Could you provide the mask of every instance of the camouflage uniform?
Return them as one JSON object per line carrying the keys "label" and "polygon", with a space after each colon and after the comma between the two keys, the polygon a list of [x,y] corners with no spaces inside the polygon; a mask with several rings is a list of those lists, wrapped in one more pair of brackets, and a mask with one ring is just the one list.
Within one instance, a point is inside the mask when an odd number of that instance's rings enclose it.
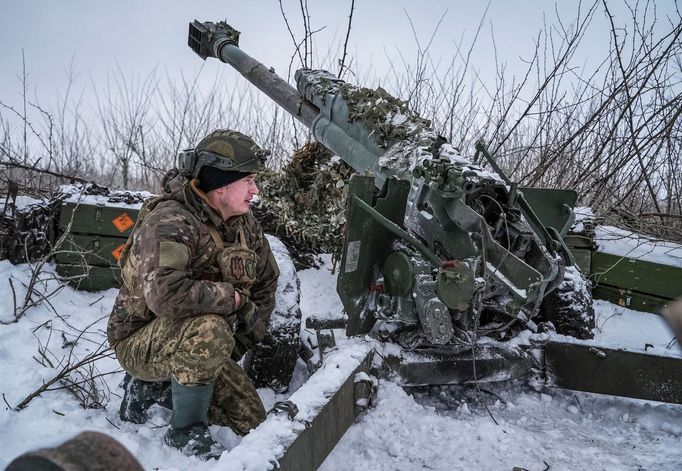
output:
{"label": "camouflage uniform", "polygon": [[[122,272],[124,283],[115,302],[108,324],[108,338],[123,368],[137,378],[148,381],[168,381],[171,375],[181,384],[191,385],[215,382],[209,413],[210,423],[231,427],[237,433],[244,434],[264,420],[265,412],[254,386],[243,370],[231,357],[236,335],[235,289],[249,296],[258,309],[255,327],[247,335],[249,341],[259,341],[265,333],[274,302],[278,270],[268,243],[258,223],[250,212],[224,222],[219,214],[206,202],[205,194],[172,169],[163,180],[163,197],[144,218],[140,213],[141,222],[135,229],[123,256]],[[237,244],[241,233],[243,244],[255,253],[255,281],[252,286],[236,286],[223,280],[218,261],[221,255],[218,244],[222,242],[227,247]]]}

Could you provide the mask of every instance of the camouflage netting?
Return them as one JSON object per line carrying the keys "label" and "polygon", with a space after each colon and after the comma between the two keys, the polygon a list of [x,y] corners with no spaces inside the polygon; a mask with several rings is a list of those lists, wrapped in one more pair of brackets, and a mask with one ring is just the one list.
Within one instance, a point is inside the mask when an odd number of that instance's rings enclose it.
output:
{"label": "camouflage netting", "polygon": [[391,95],[381,87],[374,89],[353,86],[345,83],[340,89],[341,96],[345,99],[348,105],[350,122],[361,119],[367,128],[377,136],[377,143],[381,148],[386,148],[395,143],[409,138],[421,131],[430,127],[430,121],[422,118],[417,114],[410,110],[407,103]]}
{"label": "camouflage netting", "polygon": [[345,228],[345,189],[354,170],[317,142],[310,142],[295,152],[290,163],[280,172],[265,171],[259,178],[260,200],[253,208],[266,233],[273,234],[282,240],[289,250],[298,269],[316,266],[315,255],[322,253],[332,253],[336,261],[340,256]]}
{"label": "camouflage netting", "polygon": [[331,99],[336,95],[340,95],[348,105],[348,118],[350,123],[360,119],[363,124],[376,138],[377,145],[382,148],[387,148],[396,143],[413,137],[432,126],[430,120],[422,118],[416,113],[409,109],[408,103],[393,96],[381,87],[374,89],[356,86],[338,79],[328,71],[303,69],[297,73],[305,76],[315,95]]}
{"label": "camouflage netting", "polygon": [[55,198],[41,200],[19,196],[15,194],[7,194],[0,203],[0,260],[6,259],[15,264],[25,263],[29,261],[40,259],[49,252],[55,239],[56,227],[54,215],[58,213],[60,201]]}
{"label": "camouflage netting", "polygon": [[104,205],[111,203],[140,205],[151,193],[122,190],[114,190],[92,183],[62,186],[48,198],[38,199],[18,194],[14,191],[10,191],[0,199],[0,260],[6,259],[15,264],[38,260],[50,254],[60,235],[58,226],[61,207],[64,202],[85,203],[100,203]]}
{"label": "camouflage netting", "polygon": [[110,203],[119,203],[135,205],[141,205],[145,199],[153,195],[147,191],[115,190],[91,182],[86,184],[65,185],[60,187],[57,193],[57,197],[63,201],[80,202],[85,201],[86,197],[91,197],[88,202],[105,204]]}

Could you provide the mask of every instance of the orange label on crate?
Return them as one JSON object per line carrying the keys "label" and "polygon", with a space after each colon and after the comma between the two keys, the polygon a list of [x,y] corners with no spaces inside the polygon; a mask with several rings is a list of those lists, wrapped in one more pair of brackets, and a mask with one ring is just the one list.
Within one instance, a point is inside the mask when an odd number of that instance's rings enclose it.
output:
{"label": "orange label on crate", "polygon": [[134,222],[128,214],[124,212],[117,216],[112,222],[115,227],[122,233],[134,226]]}
{"label": "orange label on crate", "polygon": [[125,246],[125,242],[114,249],[111,253],[114,258],[118,261],[120,260],[123,250]]}

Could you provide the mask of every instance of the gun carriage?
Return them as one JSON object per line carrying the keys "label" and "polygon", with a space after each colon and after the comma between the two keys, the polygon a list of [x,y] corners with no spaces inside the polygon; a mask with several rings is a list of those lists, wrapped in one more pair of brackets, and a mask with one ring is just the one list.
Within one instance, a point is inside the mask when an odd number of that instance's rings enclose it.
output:
{"label": "gun carriage", "polygon": [[[297,90],[238,48],[239,32],[225,23],[190,23],[189,45],[201,58],[215,57],[229,64],[312,131],[313,137],[359,172],[351,181],[347,205],[347,229],[337,289],[348,317],[347,334],[354,335],[370,333],[413,349],[471,343],[471,338],[483,333],[505,339],[513,335],[515,327],[536,329],[538,322],[553,320],[543,307],[543,301],[562,283],[567,266],[573,266],[573,258],[561,239],[573,221],[572,207],[578,196],[570,190],[523,190],[505,176],[481,140],[477,144],[474,159],[466,158],[430,128],[430,123],[410,111],[406,104],[381,89],[372,90],[355,87],[322,70],[300,69],[296,74]],[[570,313],[574,320],[566,333],[588,336],[593,318],[589,293],[578,293],[584,298],[581,303],[569,302],[583,311]],[[527,191],[556,203],[548,225],[538,217],[523,193]],[[478,162],[483,157],[494,169],[488,172]]]}

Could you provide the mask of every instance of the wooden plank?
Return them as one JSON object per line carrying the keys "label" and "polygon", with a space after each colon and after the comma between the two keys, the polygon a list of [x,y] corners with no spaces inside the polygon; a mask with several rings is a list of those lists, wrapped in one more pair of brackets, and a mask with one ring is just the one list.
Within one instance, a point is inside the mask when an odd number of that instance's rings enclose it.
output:
{"label": "wooden plank", "polygon": [[682,404],[682,358],[660,356],[591,346],[583,344],[575,344],[555,342],[548,342],[544,347],[544,354],[548,385],[552,387],[663,402]]}
{"label": "wooden plank", "polygon": [[670,266],[598,252],[593,252],[592,257],[592,277],[596,283],[627,289],[654,296],[670,299],[682,296],[682,269]]}

